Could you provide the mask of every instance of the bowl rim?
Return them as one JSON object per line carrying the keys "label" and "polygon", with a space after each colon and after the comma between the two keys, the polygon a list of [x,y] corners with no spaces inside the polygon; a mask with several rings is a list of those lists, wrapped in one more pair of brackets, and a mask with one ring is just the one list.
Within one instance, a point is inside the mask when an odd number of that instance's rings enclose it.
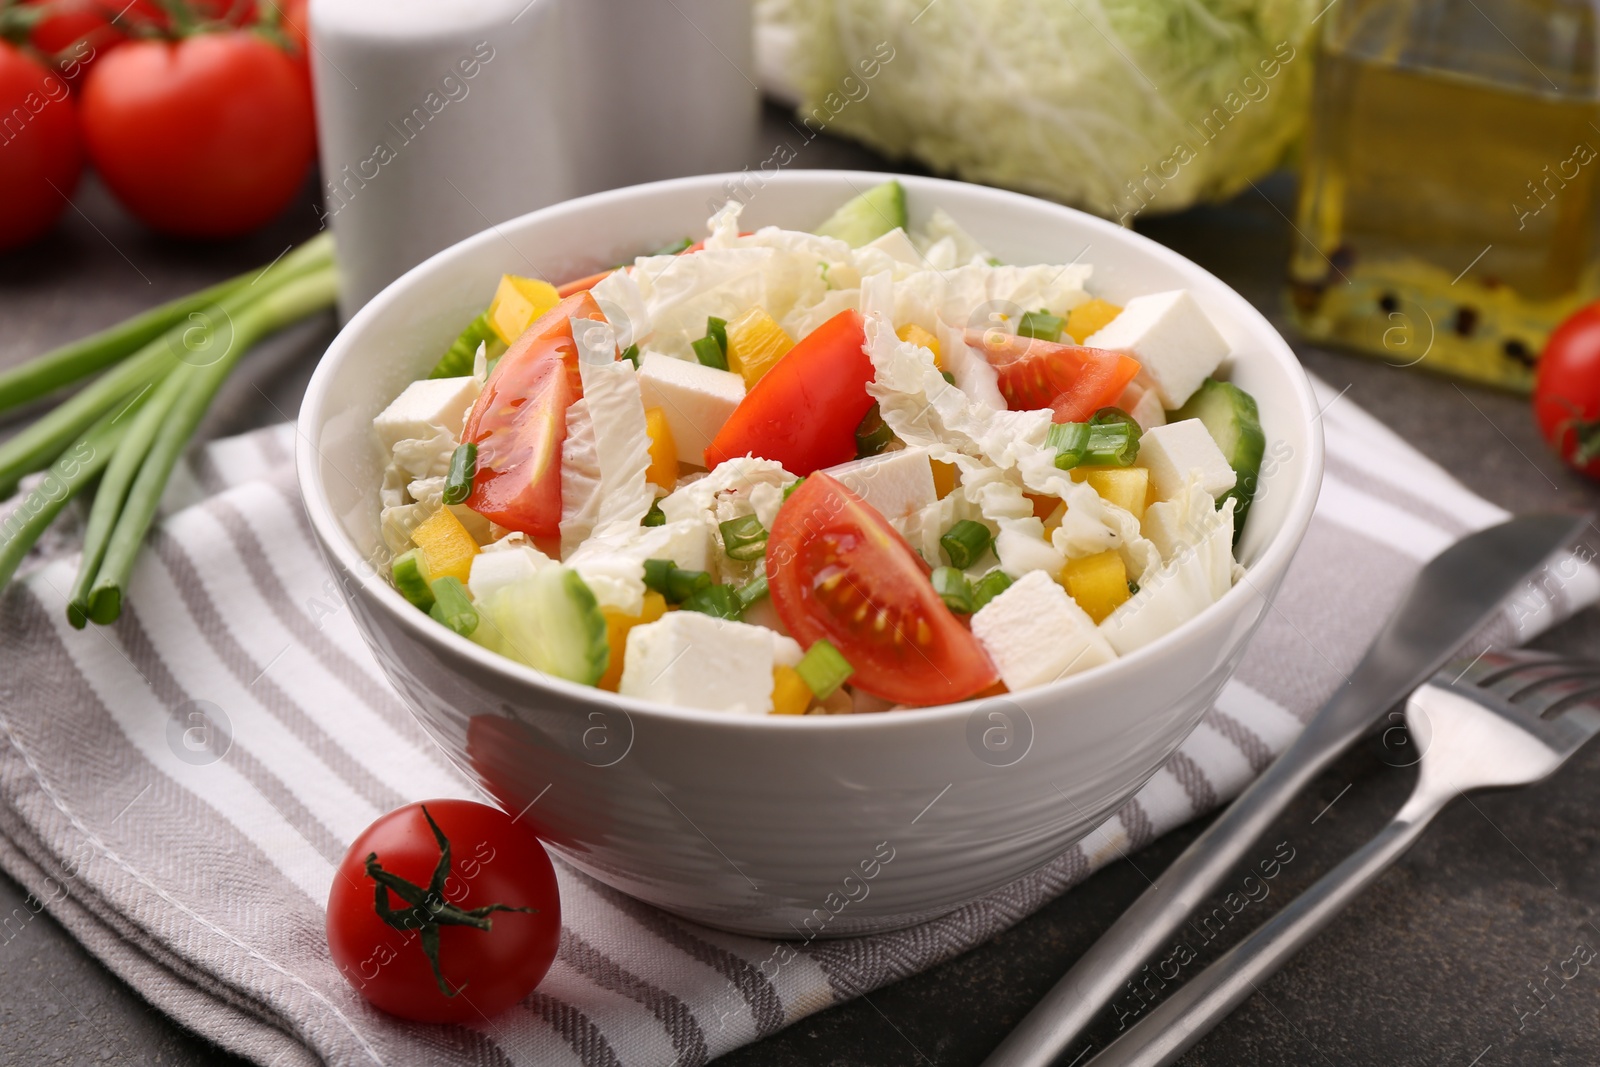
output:
{"label": "bowl rim", "polygon": [[[490,226],[437,252],[384,287],[343,325],[315,367],[296,419],[296,473],[310,525],[322,547],[378,603],[414,635],[537,693],[549,689],[560,697],[624,713],[712,728],[786,730],[844,730],[911,729],[924,723],[962,719],[994,700],[1048,702],[1094,683],[1115,682],[1114,675],[1139,672],[1185,641],[1192,640],[1230,604],[1251,596],[1266,596],[1249,578],[1256,573],[1281,573],[1299,548],[1315,508],[1324,470],[1324,438],[1310,379],[1292,349],[1260,311],[1233,288],[1183,255],[1145,236],[1078,209],[1017,192],[936,177],[838,169],[806,169],[765,175],[765,182],[836,181],[855,189],[855,183],[899,180],[909,192],[954,187],[1012,210],[1069,214],[1110,241],[1131,243],[1139,252],[1215,282],[1234,302],[1236,317],[1285,371],[1308,426],[1304,476],[1296,485],[1283,522],[1259,556],[1224,595],[1195,616],[1150,643],[1107,664],[1022,692],[876,714],[811,716],[747,715],[670,705],[622,695],[549,675],[478,645],[418,612],[357,550],[329,505],[318,463],[321,457],[312,415],[322,409],[336,366],[368,324],[383,314],[404,286],[501,238],[503,228],[565,214],[580,206],[604,209],[607,204],[666,192],[739,178],[735,172],[689,176],[622,187],[569,199]],[[340,582],[345,597],[356,592]]]}

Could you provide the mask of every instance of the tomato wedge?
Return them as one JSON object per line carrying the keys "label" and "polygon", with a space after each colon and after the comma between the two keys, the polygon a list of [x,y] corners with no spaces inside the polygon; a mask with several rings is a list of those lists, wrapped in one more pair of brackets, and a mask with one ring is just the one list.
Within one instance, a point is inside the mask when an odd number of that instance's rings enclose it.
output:
{"label": "tomato wedge", "polygon": [[1055,422],[1085,422],[1100,408],[1113,405],[1141,368],[1138,361],[1122,352],[1049,342],[991,329],[968,329],[966,343],[980,350],[997,371],[999,389],[1011,410],[1053,409]]}
{"label": "tomato wedge", "polygon": [[851,683],[886,700],[925,706],[960,700],[990,688],[998,679],[997,671],[979,644],[932,588],[929,568],[879,512],[824,472],[809,475],[778,510],[768,543],[766,566],[773,605],[789,632],[807,648],[822,637],[830,641],[855,668]]}
{"label": "tomato wedge", "polygon": [[875,372],[864,350],[865,336],[860,314],[846,309],[803,338],[764,375],[733,412],[704,453],[708,470],[727,459],[748,454],[780,462],[789,472],[802,475],[856,458],[855,431],[874,401],[865,389]]}
{"label": "tomato wedge", "polygon": [[558,295],[564,298],[586,292],[615,272],[612,268],[589,276],[566,282],[557,288]]}
{"label": "tomato wedge", "polygon": [[476,474],[467,506],[492,521],[542,541],[559,538],[562,507],[560,457],[565,436],[567,407],[582,394],[577,349],[571,332],[571,318],[604,318],[587,291],[568,297],[534,322],[501,357],[466,421],[462,440],[478,445]]}

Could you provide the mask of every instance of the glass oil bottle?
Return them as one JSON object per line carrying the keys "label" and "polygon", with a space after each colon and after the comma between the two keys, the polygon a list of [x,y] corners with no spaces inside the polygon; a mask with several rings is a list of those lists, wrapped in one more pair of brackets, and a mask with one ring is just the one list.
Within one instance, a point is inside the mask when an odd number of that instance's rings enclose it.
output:
{"label": "glass oil bottle", "polygon": [[1600,245],[1596,202],[1600,191],[1600,95],[1597,91],[1597,14],[1594,5],[1563,0],[1337,0],[1325,13],[1288,285],[1293,319],[1307,337],[1370,352],[1397,366],[1416,366],[1519,390],[1531,387],[1533,367],[1549,331],[1574,309],[1600,294]]}

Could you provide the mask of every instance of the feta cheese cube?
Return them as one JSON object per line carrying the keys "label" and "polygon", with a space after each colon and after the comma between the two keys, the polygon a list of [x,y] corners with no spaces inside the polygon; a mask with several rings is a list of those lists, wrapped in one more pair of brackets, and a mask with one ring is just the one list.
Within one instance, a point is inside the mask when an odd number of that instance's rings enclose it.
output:
{"label": "feta cheese cube", "polygon": [[505,587],[531,577],[542,567],[556,565],[554,561],[534,547],[523,545],[496,549],[492,544],[472,558],[468,587],[475,601],[484,602],[494,593]]}
{"label": "feta cheese cube", "polygon": [[454,378],[428,379],[412,382],[374,421],[374,427],[384,447],[392,451],[397,443],[405,440],[431,438],[441,429],[458,440],[462,432],[466,416],[481,391],[482,384],[474,375]]}
{"label": "feta cheese cube", "polygon": [[789,638],[757,626],[689,611],[673,611],[655,623],[637,626],[629,631],[619,693],[678,706],[753,715],[772,712],[773,668],[778,665],[794,666],[802,655],[798,644]]}
{"label": "feta cheese cube", "polygon": [[745,382],[741,375],[654,352],[645,352],[640,361],[639,379],[644,406],[662,408],[681,462],[703,466],[705,450],[745,395]]}
{"label": "feta cheese cube", "polygon": [[1044,571],[1030,571],[972,616],[971,630],[995,664],[1007,688],[1014,692],[1045,684],[1115,659],[1117,655],[1088,614]]}
{"label": "feta cheese cube", "polygon": [[1165,409],[1179,408],[1230,352],[1227,343],[1186,289],[1134,297],[1112,321],[1081,342],[1090,347],[1127,351],[1139,360],[1143,368],[1141,376],[1156,390]]}
{"label": "feta cheese cube", "polygon": [[1174,498],[1192,477],[1198,477],[1202,488],[1215,499],[1234,487],[1237,476],[1206,427],[1196,418],[1151,428],[1141,436],[1136,463],[1150,470],[1151,482],[1159,499],[1166,500]]}
{"label": "feta cheese cube", "polygon": [[920,448],[908,448],[863,458],[827,469],[828,473],[888,519],[897,522],[938,501],[928,450]]}

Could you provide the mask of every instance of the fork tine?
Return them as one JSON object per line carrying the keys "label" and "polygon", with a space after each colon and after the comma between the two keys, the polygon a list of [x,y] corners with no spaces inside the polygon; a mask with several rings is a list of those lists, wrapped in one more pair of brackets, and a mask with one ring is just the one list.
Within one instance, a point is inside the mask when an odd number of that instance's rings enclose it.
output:
{"label": "fork tine", "polygon": [[1566,658],[1548,653],[1517,649],[1486,652],[1466,665],[1450,665],[1435,678],[1435,683],[1453,690],[1475,693],[1477,701],[1567,755],[1600,731],[1600,663]]}
{"label": "fork tine", "polygon": [[1581,688],[1600,680],[1600,664],[1564,659],[1557,659],[1538,664],[1532,664],[1514,673],[1506,673],[1489,687],[1517,704],[1539,713],[1534,707],[1547,708],[1554,698],[1549,695],[1553,690],[1565,686],[1569,691],[1573,683]]}
{"label": "fork tine", "polygon": [[1468,684],[1481,687],[1488,687],[1501,680],[1523,671],[1549,663],[1557,658],[1550,654],[1518,649],[1507,651],[1489,650],[1469,662],[1455,664],[1442,672],[1450,685]]}
{"label": "fork tine", "polygon": [[1573,707],[1600,694],[1600,671],[1590,671],[1585,675],[1567,674],[1548,677],[1535,682],[1511,698],[1514,705],[1540,718],[1552,718]]}
{"label": "fork tine", "polygon": [[1472,677],[1462,679],[1520,705],[1537,694],[1550,683],[1573,679],[1582,679],[1600,676],[1600,664],[1540,653],[1520,653],[1515,655],[1503,654],[1479,670],[1471,672]]}
{"label": "fork tine", "polygon": [[1584,738],[1591,737],[1600,732],[1600,707],[1590,698],[1562,709],[1559,714],[1562,723],[1582,731]]}

